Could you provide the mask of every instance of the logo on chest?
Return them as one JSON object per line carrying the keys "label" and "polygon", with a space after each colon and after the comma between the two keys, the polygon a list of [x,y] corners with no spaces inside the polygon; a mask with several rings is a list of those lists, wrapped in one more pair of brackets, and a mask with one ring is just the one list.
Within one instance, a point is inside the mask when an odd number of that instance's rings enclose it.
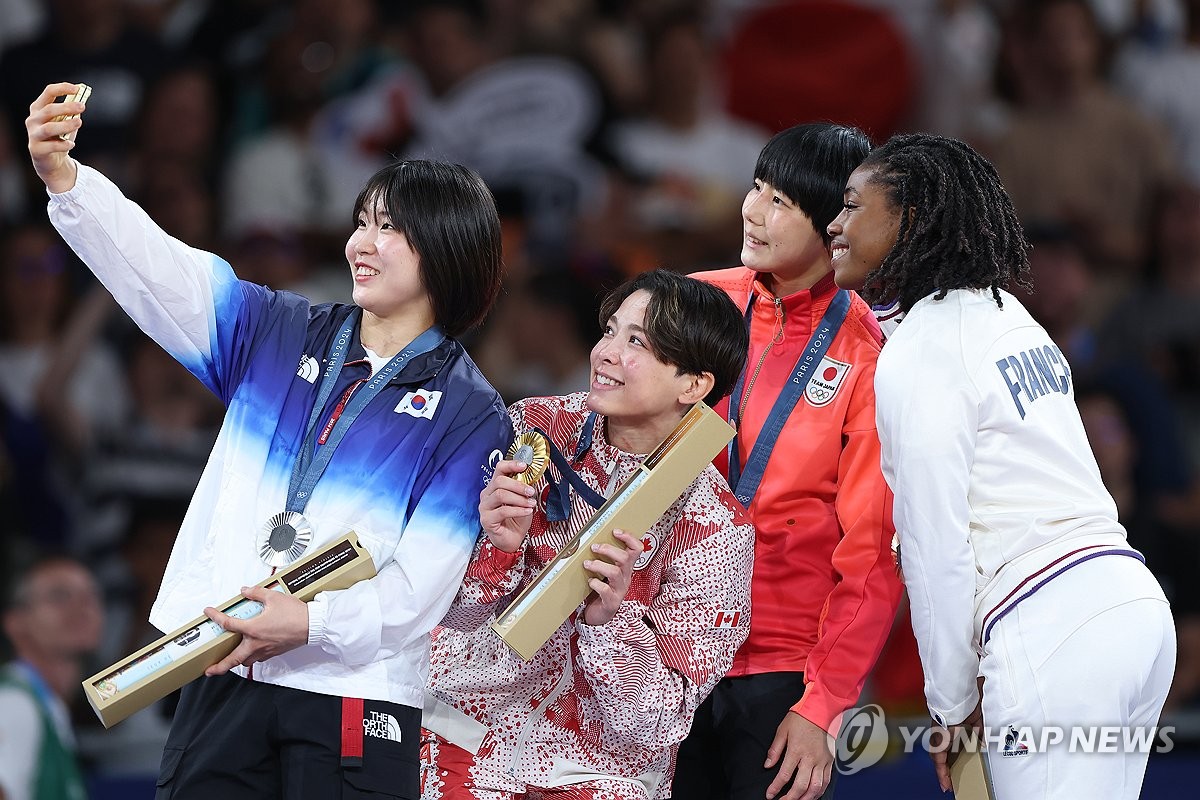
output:
{"label": "logo on chest", "polygon": [[314,384],[320,373],[320,367],[318,362],[312,355],[304,354],[300,359],[297,370],[296,375],[310,384]]}
{"label": "logo on chest", "polygon": [[805,389],[805,398],[813,407],[822,407],[832,402],[836,396],[848,373],[852,367],[850,363],[841,362],[825,356],[817,366]]}

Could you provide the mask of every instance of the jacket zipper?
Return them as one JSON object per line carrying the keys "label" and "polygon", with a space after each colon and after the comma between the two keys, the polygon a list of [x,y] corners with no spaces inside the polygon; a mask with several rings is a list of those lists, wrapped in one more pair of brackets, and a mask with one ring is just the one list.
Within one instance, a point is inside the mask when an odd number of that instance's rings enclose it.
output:
{"label": "jacket zipper", "polygon": [[781,342],[783,338],[783,325],[784,317],[783,304],[781,298],[773,298],[775,309],[775,317],[777,330],[772,340],[768,342],[761,355],[742,396],[737,418],[739,429],[742,422],[752,390],[763,366],[766,358],[773,346]]}

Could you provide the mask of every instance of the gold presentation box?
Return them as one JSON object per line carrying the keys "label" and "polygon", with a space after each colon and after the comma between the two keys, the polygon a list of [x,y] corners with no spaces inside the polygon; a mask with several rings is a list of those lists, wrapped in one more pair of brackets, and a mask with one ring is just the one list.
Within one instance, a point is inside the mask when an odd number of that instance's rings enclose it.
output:
{"label": "gold presentation box", "polygon": [[500,615],[491,627],[502,640],[527,662],[591,592],[588,582],[591,575],[582,565],[582,561],[598,557],[590,551],[593,544],[608,543],[624,547],[612,534],[613,529],[620,529],[637,536],[643,536],[732,438],[735,430],[704,403],[697,403],[658,447],[648,455],[637,471],[616,490],[586,525]]}
{"label": "gold presentation box", "polygon": [[959,753],[950,770],[954,797],[958,800],[995,800],[986,755],[977,738],[973,737],[975,745],[972,749]]}
{"label": "gold presentation box", "polygon": [[[225,631],[205,616],[201,617],[165,636],[84,681],[83,686],[89,702],[104,726],[108,728],[203,674],[208,667],[218,662],[235,649],[241,638],[239,634]],[[374,576],[376,572],[371,555],[359,542],[356,534],[351,531],[257,585],[288,594],[307,602],[323,591],[345,589],[357,582]],[[263,605],[239,595],[216,607],[228,615],[248,620],[262,611]]]}

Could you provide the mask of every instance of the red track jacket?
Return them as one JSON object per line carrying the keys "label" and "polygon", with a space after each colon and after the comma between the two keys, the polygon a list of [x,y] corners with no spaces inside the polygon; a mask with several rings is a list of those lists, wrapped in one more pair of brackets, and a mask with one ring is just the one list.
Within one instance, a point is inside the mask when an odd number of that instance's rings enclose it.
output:
{"label": "red track jacket", "polygon": [[[883,336],[868,305],[854,294],[850,311],[778,439],[749,510],[757,530],[750,635],[735,657],[729,676],[803,670],[807,689],[792,710],[836,736],[842,712],[856,703],[866,679],[890,631],[902,591],[891,554],[893,497],[882,476],[875,416],[874,374]],[[754,293],[744,415],[740,425],[739,456],[744,465],[771,408],[836,290],[831,273],[810,290],[798,292],[778,301],[749,268],[738,267],[693,275],[725,291],[742,310]],[[783,339],[761,357],[782,323]],[[721,455],[716,465],[728,475],[726,456]],[[728,418],[728,399],[716,409]],[[760,358],[763,365],[751,385]]]}

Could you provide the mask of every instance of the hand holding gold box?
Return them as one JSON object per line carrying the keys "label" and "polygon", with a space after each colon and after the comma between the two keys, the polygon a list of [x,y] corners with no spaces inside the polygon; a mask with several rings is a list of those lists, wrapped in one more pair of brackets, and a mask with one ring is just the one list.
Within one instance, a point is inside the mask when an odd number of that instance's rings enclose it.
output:
{"label": "hand holding gold box", "polygon": [[958,800],[995,800],[985,753],[984,749],[977,736],[971,733],[969,749],[960,751],[951,766],[950,771],[954,797]]}
{"label": "hand holding gold box", "polygon": [[616,490],[585,526],[499,616],[491,627],[519,656],[528,661],[591,592],[588,582],[591,575],[582,565],[583,560],[594,558],[590,545],[601,543],[624,547],[611,533],[618,528],[637,536],[644,535],[732,438],[735,430],[702,401],[692,407],[658,448],[647,456],[636,472]]}
{"label": "hand holding gold box", "polygon": [[[196,678],[235,649],[241,638],[238,634],[225,631],[204,615],[87,679],[82,684],[90,704],[106,729]],[[261,582],[259,586],[291,595],[307,602],[323,591],[344,589],[377,573],[371,556],[361,545],[355,533],[350,532],[296,563]],[[216,607],[227,615],[248,620],[262,612],[263,605],[239,595]]]}

